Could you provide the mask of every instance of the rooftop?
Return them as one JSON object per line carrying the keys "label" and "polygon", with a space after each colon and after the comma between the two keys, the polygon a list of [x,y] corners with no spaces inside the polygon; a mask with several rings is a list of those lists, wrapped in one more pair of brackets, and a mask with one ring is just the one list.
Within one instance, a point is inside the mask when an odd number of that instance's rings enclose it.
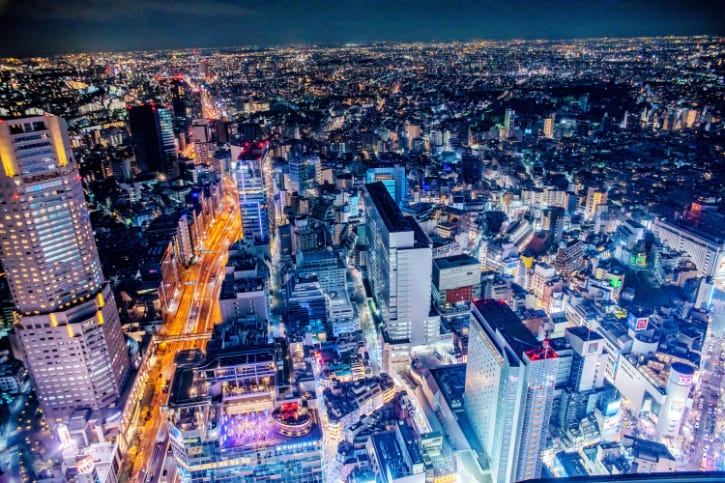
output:
{"label": "rooftop", "polygon": [[263,141],[252,143],[246,141],[240,146],[241,150],[238,159],[241,160],[258,160],[262,159],[269,144],[268,142]]}
{"label": "rooftop", "polygon": [[415,223],[412,218],[404,216],[396,203],[387,190],[384,184],[380,182],[366,184],[367,191],[387,229],[390,233],[409,231],[414,230]]}
{"label": "rooftop", "polygon": [[228,276],[223,282],[220,294],[220,299],[224,300],[227,299],[235,299],[238,293],[258,292],[263,291],[265,280],[257,277],[251,278],[247,278],[235,280]]}
{"label": "rooftop", "polygon": [[480,261],[472,256],[464,254],[456,255],[434,259],[434,263],[441,269],[445,269],[454,268],[465,266],[472,265],[480,266]]}
{"label": "rooftop", "polygon": [[561,452],[557,454],[556,458],[561,465],[568,476],[587,476],[589,475],[583,463],[581,455],[578,452],[568,453]]}
{"label": "rooftop", "polygon": [[566,331],[580,339],[588,341],[592,341],[603,340],[602,336],[595,331],[593,331],[583,326],[578,326],[576,327],[567,327]]}
{"label": "rooftop", "polygon": [[435,380],[440,390],[450,407],[454,409],[462,407],[465,388],[466,364],[455,364],[453,365],[441,366],[429,369],[431,374]]}
{"label": "rooftop", "polygon": [[410,456],[411,461],[414,465],[423,463],[423,459],[416,441],[414,432],[410,426],[403,420],[398,420],[398,429]]}
{"label": "rooftop", "polygon": [[381,466],[380,471],[383,475],[387,475],[394,480],[408,475],[410,470],[406,465],[402,454],[402,450],[397,442],[395,431],[391,430],[382,432],[375,433],[370,436]]}
{"label": "rooftop", "polygon": [[297,401],[282,402],[272,411],[249,410],[244,404],[224,404],[219,421],[220,433],[219,442],[222,449],[248,446],[256,448],[270,446],[275,447],[280,444],[289,443],[297,444],[308,441],[320,440],[321,432],[317,419],[315,411],[302,407]]}
{"label": "rooftop", "polygon": [[[178,365],[174,375],[168,403],[170,407],[183,406],[210,399],[209,386],[214,380],[214,376],[209,377],[209,370],[230,368],[233,375],[237,366],[255,366],[261,364],[272,367],[275,363],[275,346],[262,346],[262,347],[222,349],[210,351],[205,359],[198,353],[182,353],[178,355],[188,360],[188,364]],[[186,354],[193,357],[188,358]]]}
{"label": "rooftop", "polygon": [[[476,321],[479,319],[478,314],[480,314],[491,329],[501,334],[511,348],[519,359],[523,360],[523,355],[532,350],[536,350],[541,348],[541,344],[523,324],[519,318],[504,302],[491,299],[473,301],[475,309],[474,313]],[[480,321],[479,322],[486,329],[485,324]]]}
{"label": "rooftop", "polygon": [[679,219],[667,218],[662,220],[663,223],[682,230],[692,235],[697,236],[711,243],[718,245],[725,245],[725,219],[715,214],[702,212],[701,216],[692,216],[686,219],[685,218]]}

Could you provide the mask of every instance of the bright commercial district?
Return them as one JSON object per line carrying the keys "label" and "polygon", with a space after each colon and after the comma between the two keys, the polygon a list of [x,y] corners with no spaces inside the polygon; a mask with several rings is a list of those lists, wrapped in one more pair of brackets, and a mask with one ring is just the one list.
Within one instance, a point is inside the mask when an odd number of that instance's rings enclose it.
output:
{"label": "bright commercial district", "polygon": [[[722,313],[723,240],[709,226],[720,218],[695,201],[676,219],[611,220],[607,188],[581,185],[575,192],[537,187],[500,197],[485,226],[494,225],[496,213],[515,218],[517,210],[537,212],[536,226],[556,239],[554,254],[540,262],[530,253],[539,233],[525,216],[504,224],[506,236],[485,238],[462,207],[482,204],[477,200],[440,201],[445,215],[431,223],[433,193],[417,192],[418,203],[406,205],[408,174],[403,164],[365,169],[363,187],[353,189],[349,170],[334,179],[317,155],[304,154],[296,142],[285,152],[250,127],[250,139],[234,144],[219,159],[207,151],[210,138],[225,137],[219,106],[208,91],[182,75],[174,101],[183,101],[182,79],[200,98],[202,119],[190,124],[179,112],[153,103],[127,107],[137,167],[164,181],[178,178],[177,151],[192,154],[173,133],[180,123],[195,134],[193,154],[207,156],[195,175],[209,174],[215,181],[191,196],[161,259],[157,302],[162,319],[152,333],[122,331],[117,299],[104,275],[66,122],[48,114],[0,122],[2,260],[14,304],[13,351],[32,375],[33,387],[8,405],[15,425],[4,425],[1,468],[21,480],[42,474],[42,481],[161,482],[273,481],[512,482],[557,475],[630,479],[632,473],[671,473],[666,481],[709,481],[719,475],[687,472],[724,468],[722,396],[725,349]],[[645,293],[655,277],[698,281],[692,302],[640,307],[624,279],[635,279]],[[419,125],[405,123],[406,153],[444,146],[443,133],[433,128],[424,138]],[[651,127],[668,131],[692,129],[709,113],[692,108]],[[540,124],[543,143],[571,135],[571,125],[550,115]],[[514,111],[507,108],[496,139],[524,138]],[[330,180],[340,184],[327,205],[310,206]],[[593,238],[566,237],[565,226],[576,234],[593,224]],[[10,450],[23,440],[34,456]],[[613,244],[596,242],[602,232],[612,236]],[[282,170],[273,151],[289,159]],[[130,165],[113,165],[125,177]],[[575,102],[585,112],[588,95]],[[644,249],[651,234],[659,241]],[[656,269],[645,270],[650,256]]]}

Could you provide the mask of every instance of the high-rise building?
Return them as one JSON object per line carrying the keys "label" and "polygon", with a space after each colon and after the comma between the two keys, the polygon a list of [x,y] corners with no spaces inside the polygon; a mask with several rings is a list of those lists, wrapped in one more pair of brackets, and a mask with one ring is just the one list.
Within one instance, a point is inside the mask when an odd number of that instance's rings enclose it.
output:
{"label": "high-rise building", "polygon": [[322,176],[321,161],[318,155],[294,155],[290,157],[288,166],[290,183],[289,191],[298,193],[303,195],[322,183]]}
{"label": "high-rise building", "polygon": [[64,413],[79,408],[95,409],[112,405],[118,398],[129,367],[129,360],[116,306],[110,287],[104,282],[77,166],[73,158],[65,121],[54,116],[38,116],[0,123],[0,155],[3,170],[0,174],[0,254],[19,318],[14,329],[25,362],[34,380],[41,405],[50,412]]}
{"label": "high-rise building", "polygon": [[505,130],[510,130],[513,126],[513,120],[515,113],[516,112],[512,109],[509,108],[505,110],[504,125]]}
{"label": "high-rise building", "polygon": [[416,139],[420,138],[421,134],[421,126],[416,124],[407,124],[407,122],[405,126],[407,143],[408,150],[412,150],[414,142]]}
{"label": "high-rise building", "polygon": [[269,226],[269,218],[263,168],[264,163],[269,151],[267,142],[245,142],[240,146],[232,145],[232,172],[235,179],[239,196],[242,221],[243,238],[262,240],[267,239]]}
{"label": "high-rise building", "polygon": [[567,277],[583,269],[585,265],[583,254],[583,245],[581,240],[569,240],[560,242],[556,257],[554,262],[554,266],[563,276]]}
{"label": "high-rise building", "polygon": [[565,212],[563,208],[559,207],[553,207],[542,210],[541,229],[550,233],[551,239],[553,243],[558,243],[562,237],[564,225],[564,218]]}
{"label": "high-rise building", "polygon": [[561,387],[556,396],[553,420],[564,431],[580,431],[583,423],[587,427],[586,420],[593,415],[602,421],[598,429],[600,437],[609,438],[612,433],[616,433],[619,427],[618,394],[614,388],[605,386],[604,375],[607,359],[604,349],[604,340],[602,336],[586,327],[567,327],[564,338],[554,339],[550,342],[559,357],[559,372],[558,383]]}
{"label": "high-rise building", "polygon": [[206,119],[202,118],[193,120],[191,124],[192,137],[195,142],[208,143],[226,143],[228,139],[227,130],[226,126],[223,121],[216,119]]}
{"label": "high-rise building", "polygon": [[307,278],[293,277],[288,284],[285,317],[285,326],[288,337],[308,337],[315,343],[324,340],[327,328],[328,319],[327,302],[318,282],[313,278]]}
{"label": "high-rise building", "polygon": [[278,231],[279,249],[280,257],[284,259],[291,257],[294,253],[293,237],[292,235],[293,225],[289,224],[285,224],[278,227]]}
{"label": "high-rise building", "polygon": [[175,78],[170,81],[171,99],[174,117],[173,118],[175,132],[181,136],[185,136],[188,134],[190,117],[187,104],[188,104],[185,86],[184,78]]}
{"label": "high-rise building", "polygon": [[693,366],[680,362],[674,362],[671,366],[665,390],[667,395],[665,402],[658,415],[658,423],[655,432],[656,438],[661,439],[665,437],[674,438],[678,436],[685,412],[687,401],[695,374],[695,370]]}
{"label": "high-rise building", "polygon": [[219,297],[219,304],[221,315],[221,323],[247,318],[260,324],[266,326],[269,315],[268,300],[269,295],[266,277],[266,273],[259,260],[244,253],[229,257],[227,265],[228,272],[223,282]]}
{"label": "high-rise building", "polygon": [[725,280],[725,235],[725,217],[714,210],[706,210],[696,202],[681,217],[673,218],[658,218],[653,222],[652,233],[672,249],[686,252],[692,259],[698,270],[698,275],[705,277],[709,276],[718,281]]}
{"label": "high-rise building", "polygon": [[585,208],[585,218],[591,220],[596,216],[597,212],[597,208],[601,205],[607,205],[607,191],[593,187],[589,187],[587,191],[586,201]]}
{"label": "high-rise building", "polygon": [[556,353],[547,345],[543,345],[533,336],[516,315],[504,302],[489,299],[476,301],[472,305],[464,401],[469,418],[489,461],[495,482],[506,483],[539,477],[541,473],[541,454],[545,447],[555,387],[558,361]]}
{"label": "high-rise building", "polygon": [[606,357],[603,338],[597,333],[585,327],[571,327],[566,329],[566,338],[572,349],[572,361],[568,386],[577,392],[583,392],[601,388],[604,384],[604,368],[606,364]]}
{"label": "high-rise building", "polygon": [[429,315],[431,291],[432,253],[431,242],[412,216],[404,216],[383,184],[378,182],[366,185],[364,196],[366,223],[366,232],[368,239],[368,272],[374,297],[381,310],[388,338],[392,341],[408,341],[413,345],[420,345],[428,343],[425,325]]}
{"label": "high-rise building", "polygon": [[407,183],[405,166],[397,164],[393,166],[373,168],[368,169],[366,173],[366,183],[370,183],[381,182],[389,192],[391,196],[399,205],[405,201],[407,197]]}
{"label": "high-rise building", "polygon": [[171,179],[178,177],[179,171],[173,125],[173,114],[171,109],[153,103],[137,106],[129,106],[129,126],[137,164],[140,171],[146,173],[157,173],[162,174]]}
{"label": "high-rise building", "polygon": [[548,117],[544,119],[543,134],[545,138],[552,139],[554,138],[554,117],[552,116],[553,117]]}
{"label": "high-rise building", "polygon": [[326,251],[318,252],[298,253],[296,259],[297,264],[296,273],[303,278],[315,278],[318,282],[322,291],[327,295],[332,296],[340,296],[347,291],[347,282],[346,278],[347,270],[345,263],[337,257],[334,253]]}

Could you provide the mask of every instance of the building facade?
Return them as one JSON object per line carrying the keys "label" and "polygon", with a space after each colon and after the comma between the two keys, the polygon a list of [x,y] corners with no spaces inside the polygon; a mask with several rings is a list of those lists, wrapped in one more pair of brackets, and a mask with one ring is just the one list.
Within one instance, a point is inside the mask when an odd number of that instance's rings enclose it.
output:
{"label": "building facade", "polygon": [[652,228],[652,232],[672,249],[686,252],[692,259],[697,268],[698,275],[705,277],[710,276],[717,280],[725,280],[725,238],[722,234],[725,226],[725,220],[719,216],[706,214],[703,218],[704,222],[697,223],[693,217],[692,221],[684,219],[655,219]]}
{"label": "building facade", "polygon": [[489,299],[476,301],[472,305],[464,403],[475,432],[489,461],[494,481],[506,483],[540,477],[542,464],[541,454],[545,447],[554,394],[558,362],[556,353],[536,340],[511,309],[503,302]]}
{"label": "building facade", "polygon": [[154,104],[145,104],[143,105],[129,107],[129,126],[138,168],[141,172],[162,174],[171,180],[179,176],[179,170],[174,132],[174,115],[171,109]]}
{"label": "building facade", "polygon": [[243,237],[249,239],[265,240],[268,236],[269,218],[263,166],[269,151],[267,142],[253,143],[246,142],[240,146],[232,146],[232,171],[239,195]]}
{"label": "building facade", "polygon": [[72,155],[65,121],[52,115],[13,120],[0,125],[0,154],[3,169],[0,173],[0,244],[2,261],[19,318],[14,328],[26,364],[35,383],[41,406],[50,411],[64,412],[79,408],[98,408],[113,405],[118,398],[129,367],[129,360],[114,298],[110,288],[104,281],[78,170]]}
{"label": "building facade", "polygon": [[315,194],[315,188],[322,183],[322,176],[321,161],[318,155],[292,155],[289,160],[289,165],[288,163],[290,184],[289,191],[298,193],[303,195],[309,192]]}
{"label": "building facade", "polygon": [[405,166],[397,164],[393,166],[373,168],[368,169],[366,173],[366,183],[372,183],[379,182],[383,183],[393,199],[399,204],[403,203],[407,198],[407,182]]}
{"label": "building facade", "polygon": [[468,311],[472,300],[480,298],[481,284],[480,260],[468,255],[454,255],[448,257],[444,257],[433,260],[432,287],[433,301],[441,315],[450,315]]}
{"label": "building facade", "polygon": [[382,183],[367,184],[364,196],[367,234],[368,238],[368,274],[375,299],[381,310],[387,336],[392,341],[408,341],[413,345],[420,345],[428,343],[425,325],[430,311],[432,264],[432,251],[431,242],[412,217],[403,215],[385,187]]}

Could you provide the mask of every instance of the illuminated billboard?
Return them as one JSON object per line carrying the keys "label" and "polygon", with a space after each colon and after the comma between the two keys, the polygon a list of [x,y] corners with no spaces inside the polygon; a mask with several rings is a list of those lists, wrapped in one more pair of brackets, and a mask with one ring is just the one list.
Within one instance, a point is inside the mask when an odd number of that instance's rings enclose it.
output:
{"label": "illuminated billboard", "polygon": [[631,330],[638,331],[642,331],[647,329],[648,325],[649,317],[647,316],[638,316],[632,313],[628,313],[628,326]]}

